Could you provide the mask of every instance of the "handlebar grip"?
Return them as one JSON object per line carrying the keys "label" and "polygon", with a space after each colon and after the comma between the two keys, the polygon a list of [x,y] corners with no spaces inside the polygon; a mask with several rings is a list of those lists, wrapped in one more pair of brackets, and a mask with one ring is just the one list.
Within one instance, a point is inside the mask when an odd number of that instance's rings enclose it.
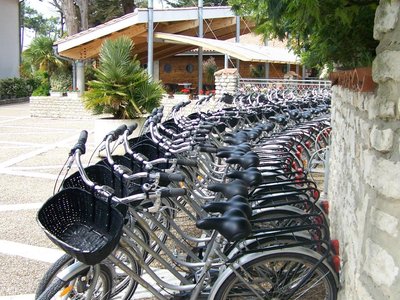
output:
{"label": "handlebar grip", "polygon": [[168,174],[168,178],[170,181],[177,182],[183,181],[185,180],[185,176],[183,174],[179,173],[170,173]]}
{"label": "handlebar grip", "polygon": [[176,197],[186,195],[186,189],[180,188],[169,188],[165,189],[162,189],[161,192],[161,197]]}
{"label": "handlebar grip", "polygon": [[117,129],[114,130],[116,137],[116,138],[121,135],[125,132],[126,129],[127,131],[127,125],[123,124],[124,125],[120,125]]}
{"label": "handlebar grip", "polygon": [[214,147],[210,146],[200,145],[198,147],[198,151],[203,152],[212,153],[216,153],[218,149]]}
{"label": "handlebar grip", "polygon": [[133,124],[127,127],[128,133],[128,135],[131,135],[133,132],[138,126],[138,125],[137,123],[133,123]]}
{"label": "handlebar grip", "polygon": [[84,130],[82,131],[81,132],[77,142],[72,149],[71,148],[70,155],[71,155],[77,150],[79,149],[83,155],[84,153],[85,155],[86,149],[85,145],[87,141],[88,133],[86,130]]}
{"label": "handlebar grip", "polygon": [[195,136],[194,138],[193,136],[193,140],[196,142],[202,142],[206,141],[206,137]]}
{"label": "handlebar grip", "polygon": [[197,167],[197,161],[193,160],[185,159],[177,159],[177,164],[180,165],[193,167]]}
{"label": "handlebar grip", "polygon": [[103,140],[104,142],[110,135],[113,142],[114,141],[119,138],[119,136],[123,134],[127,127],[125,124],[123,124],[116,129],[111,131],[107,134],[105,136]]}

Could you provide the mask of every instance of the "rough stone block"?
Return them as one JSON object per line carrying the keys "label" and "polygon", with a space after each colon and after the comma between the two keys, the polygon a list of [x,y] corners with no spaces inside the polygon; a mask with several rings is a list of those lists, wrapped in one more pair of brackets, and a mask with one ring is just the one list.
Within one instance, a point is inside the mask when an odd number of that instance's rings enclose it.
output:
{"label": "rough stone block", "polygon": [[394,237],[398,237],[398,226],[399,222],[398,218],[391,215],[378,209],[372,208],[371,211],[371,218],[373,223],[376,227]]}
{"label": "rough stone block", "polygon": [[386,101],[382,103],[381,103],[379,107],[379,117],[383,119],[391,119],[395,118],[395,103],[391,101]]}
{"label": "rough stone block", "polygon": [[400,1],[396,0],[390,1],[382,1],[378,7],[375,14],[374,26],[374,30],[373,35],[375,40],[380,40],[383,34],[388,32],[394,29],[399,17]]}
{"label": "rough stone block", "polygon": [[366,239],[366,255],[365,259],[367,263],[364,264],[364,270],[372,279],[377,285],[385,285],[389,287],[393,284],[399,272],[399,269],[394,260],[392,256],[383,248],[379,245],[375,243],[370,239]]}
{"label": "rough stone block", "polygon": [[389,81],[389,80],[400,81],[400,68],[398,67],[400,64],[400,55],[399,51],[390,51],[386,50],[378,54],[373,62],[372,67],[373,80],[378,83]]}
{"label": "rough stone block", "polygon": [[373,188],[377,192],[389,198],[398,199],[400,198],[400,184],[393,184],[393,178],[400,178],[400,162],[396,162],[388,160],[381,158],[377,158],[374,152],[370,150],[363,151],[364,172],[364,176],[365,182]]}
{"label": "rough stone block", "polygon": [[375,149],[381,152],[386,153],[391,151],[393,146],[394,135],[394,131],[390,128],[383,130],[377,129],[379,128],[375,125],[372,129],[370,134],[370,138],[371,146]]}

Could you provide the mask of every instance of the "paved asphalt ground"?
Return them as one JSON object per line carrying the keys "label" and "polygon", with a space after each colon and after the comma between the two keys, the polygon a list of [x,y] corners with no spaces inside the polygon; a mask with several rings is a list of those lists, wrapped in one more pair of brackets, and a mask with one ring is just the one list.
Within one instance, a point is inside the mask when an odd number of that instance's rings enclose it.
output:
{"label": "paved asphalt ground", "polygon": [[94,149],[93,132],[94,120],[71,120],[30,118],[29,103],[0,106],[0,299],[33,299],[33,295],[39,280],[50,264],[62,254],[47,238],[36,223],[36,214],[38,209],[52,194],[55,181],[63,163],[66,159],[70,148],[76,141],[81,130],[85,129],[89,132],[88,147],[88,154]]}

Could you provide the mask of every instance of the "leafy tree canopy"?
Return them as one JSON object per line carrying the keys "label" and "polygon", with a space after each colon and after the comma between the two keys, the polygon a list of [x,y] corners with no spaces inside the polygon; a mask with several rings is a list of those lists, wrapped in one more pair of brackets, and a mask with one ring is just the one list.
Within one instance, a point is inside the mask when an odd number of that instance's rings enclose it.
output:
{"label": "leafy tree canopy", "polygon": [[273,38],[286,39],[293,50],[302,57],[303,63],[309,67],[320,67],[325,64],[346,67],[366,66],[372,62],[378,42],[373,39],[373,28],[375,11],[380,0],[256,0],[228,0],[238,15],[249,16],[256,22],[256,32],[263,35],[266,39]]}
{"label": "leafy tree canopy", "polygon": [[36,36],[46,36],[54,38],[58,37],[59,31],[59,25],[60,21],[59,18],[54,17],[46,18],[41,14],[34,9],[25,4],[26,3],[22,1],[21,6],[22,22],[21,26],[34,30]]}

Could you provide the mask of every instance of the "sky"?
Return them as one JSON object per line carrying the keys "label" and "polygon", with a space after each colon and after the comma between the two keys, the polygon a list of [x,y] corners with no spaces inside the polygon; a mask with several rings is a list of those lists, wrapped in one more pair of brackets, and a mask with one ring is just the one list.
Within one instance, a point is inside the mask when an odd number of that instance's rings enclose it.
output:
{"label": "sky", "polygon": [[[49,18],[53,16],[55,17],[59,17],[59,14],[53,5],[51,5],[49,0],[25,0],[26,2],[29,6],[37,11],[45,17],[45,18]],[[26,49],[27,48],[34,37],[34,32],[29,30],[30,29],[26,29],[24,32],[24,49]],[[157,8],[161,8],[162,6],[161,1],[163,0],[154,0],[154,7]]]}
{"label": "sky", "polygon": [[[26,0],[26,1],[29,5],[31,7],[36,10],[40,13],[44,15],[45,17],[58,16],[58,15],[54,7],[50,4],[48,0],[42,0],[44,1],[36,0]],[[161,0],[154,0],[154,7],[157,8],[161,8],[162,6]]]}

